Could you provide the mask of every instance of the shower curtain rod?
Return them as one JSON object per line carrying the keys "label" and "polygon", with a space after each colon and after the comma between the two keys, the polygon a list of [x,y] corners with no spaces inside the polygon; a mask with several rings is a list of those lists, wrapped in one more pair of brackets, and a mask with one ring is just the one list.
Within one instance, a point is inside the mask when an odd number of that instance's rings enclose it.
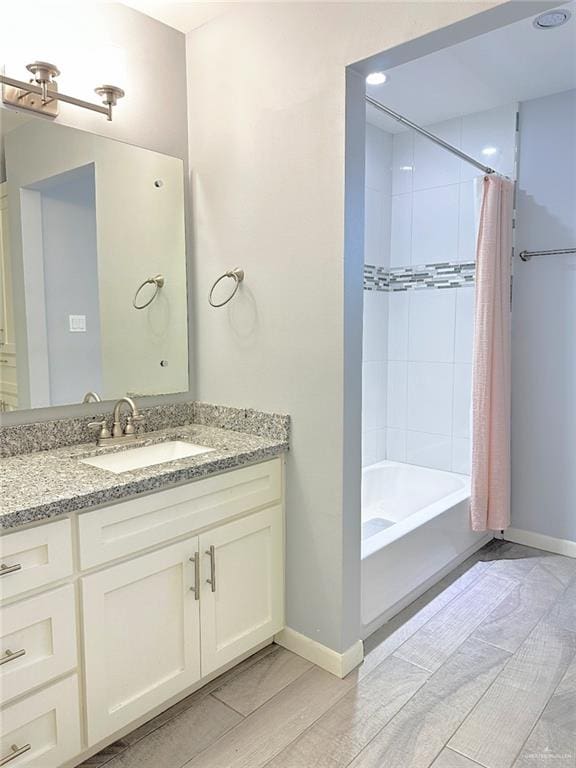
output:
{"label": "shower curtain rod", "polygon": [[414,130],[458,157],[474,166],[487,174],[493,174],[497,172],[493,168],[486,166],[458,149],[447,142],[406,118],[400,114],[385,106],[366,94],[365,101],[402,124]]}

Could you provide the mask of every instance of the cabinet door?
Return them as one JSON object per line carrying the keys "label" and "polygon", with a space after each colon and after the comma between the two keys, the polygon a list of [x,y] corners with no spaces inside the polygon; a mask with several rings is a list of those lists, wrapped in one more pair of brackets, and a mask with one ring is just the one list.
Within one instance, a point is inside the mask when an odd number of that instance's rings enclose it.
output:
{"label": "cabinet door", "polygon": [[194,683],[200,678],[199,601],[195,599],[195,567],[191,560],[198,552],[198,541],[195,537],[107,569],[82,579],[88,731],[89,744],[93,744]]}
{"label": "cabinet door", "polygon": [[200,536],[200,550],[202,557],[201,625],[202,629],[202,676],[206,675],[273,635],[283,627],[283,568],[282,547],[283,529],[281,506],[276,506],[219,527]]}

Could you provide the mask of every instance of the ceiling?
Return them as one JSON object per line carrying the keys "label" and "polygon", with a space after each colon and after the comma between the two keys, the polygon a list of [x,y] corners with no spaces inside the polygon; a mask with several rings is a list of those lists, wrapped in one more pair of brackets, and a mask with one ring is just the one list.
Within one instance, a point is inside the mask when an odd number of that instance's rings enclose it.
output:
{"label": "ceiling", "polygon": [[[576,1],[560,4],[571,11],[573,17],[563,26],[548,30],[538,30],[533,25],[533,18],[526,19],[401,65],[388,71],[388,81],[383,85],[366,87],[369,95],[415,122],[424,125],[443,121],[460,115],[487,110],[504,104],[531,99],[576,87]],[[389,118],[375,108],[367,105],[367,121],[392,132],[402,131],[402,126]]]}
{"label": "ceiling", "polygon": [[[205,0],[197,2],[192,1],[184,2],[171,2],[171,0],[122,0],[122,4],[129,6],[182,32],[187,33],[221,15],[235,6],[239,3],[247,3],[251,2],[262,3],[278,2],[305,3],[314,2],[331,3],[335,0]],[[347,0],[347,2],[360,3],[367,0]],[[379,2],[383,0],[368,0],[372,2]]]}
{"label": "ceiling", "polygon": [[206,23],[223,14],[231,7],[243,0],[231,0],[223,2],[219,0],[206,0],[202,2],[163,2],[159,0],[123,0],[122,4],[126,5],[166,24],[182,32],[186,33]]}

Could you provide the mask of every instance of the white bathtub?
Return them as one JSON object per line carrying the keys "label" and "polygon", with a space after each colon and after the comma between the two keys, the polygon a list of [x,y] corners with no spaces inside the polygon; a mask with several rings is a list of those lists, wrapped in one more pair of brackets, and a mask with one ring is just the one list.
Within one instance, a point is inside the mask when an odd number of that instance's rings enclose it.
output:
{"label": "white bathtub", "polygon": [[470,480],[468,476],[389,461],[384,461],[365,468],[363,472],[362,491],[362,612],[363,634],[367,636],[491,538],[490,534],[472,532],[469,521]]}

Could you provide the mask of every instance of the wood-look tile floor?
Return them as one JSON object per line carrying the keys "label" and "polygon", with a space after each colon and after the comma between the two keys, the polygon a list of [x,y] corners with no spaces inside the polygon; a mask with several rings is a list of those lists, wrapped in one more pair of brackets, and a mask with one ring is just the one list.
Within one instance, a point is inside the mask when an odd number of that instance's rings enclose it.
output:
{"label": "wood-look tile floor", "polygon": [[576,560],[494,540],[365,641],[365,663],[342,681],[276,645],[268,647],[83,764],[83,768],[277,768],[535,768],[576,768]]}

